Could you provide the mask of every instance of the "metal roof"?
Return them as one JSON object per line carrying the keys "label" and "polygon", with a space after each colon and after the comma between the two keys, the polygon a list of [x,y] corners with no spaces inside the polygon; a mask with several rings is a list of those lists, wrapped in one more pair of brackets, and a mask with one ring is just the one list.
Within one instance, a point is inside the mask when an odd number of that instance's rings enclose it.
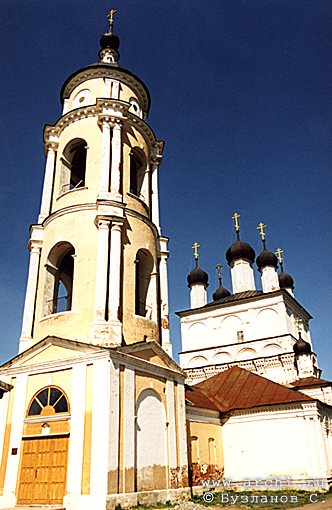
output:
{"label": "metal roof", "polygon": [[217,410],[222,412],[226,412],[238,409],[249,409],[254,407],[281,404],[300,402],[312,402],[314,399],[297,391],[291,389],[258,375],[237,366],[231,368],[193,386],[187,387],[186,398],[194,406]]}

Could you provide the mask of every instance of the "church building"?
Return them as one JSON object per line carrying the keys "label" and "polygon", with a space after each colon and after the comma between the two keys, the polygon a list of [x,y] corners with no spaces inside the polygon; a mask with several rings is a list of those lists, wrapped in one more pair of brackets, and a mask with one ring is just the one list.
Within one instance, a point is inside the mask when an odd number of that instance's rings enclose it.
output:
{"label": "church building", "polygon": [[[191,304],[190,309],[179,312],[182,331],[180,366],[173,360],[168,317],[168,239],[162,235],[159,222],[158,177],[164,147],[148,123],[150,96],[147,87],[135,74],[119,65],[119,38],[113,33],[114,9],[109,14],[109,29],[100,39],[99,61],[75,71],[65,82],[61,90],[62,111],[58,120],[44,128],[45,174],[38,221],[30,227],[30,260],[18,355],[0,367],[0,510],[22,505],[50,505],[69,510],[103,510],[187,499],[193,491],[201,492],[203,479],[227,479],[238,488],[244,480],[287,479],[290,487],[327,489],[332,479],[332,383],[321,378],[309,331],[310,315],[295,298],[293,278],[283,271],[281,249],[277,256],[266,247],[265,226],[261,223],[263,250],[256,260],[262,279],[262,290],[256,290],[253,277],[254,250],[240,238],[238,214],[234,214],[236,239],[225,255],[232,273],[232,293],[223,288],[221,280],[210,304],[207,299],[208,274],[198,266],[198,247],[195,243],[195,267],[188,276]],[[278,261],[283,272],[277,275]]]}

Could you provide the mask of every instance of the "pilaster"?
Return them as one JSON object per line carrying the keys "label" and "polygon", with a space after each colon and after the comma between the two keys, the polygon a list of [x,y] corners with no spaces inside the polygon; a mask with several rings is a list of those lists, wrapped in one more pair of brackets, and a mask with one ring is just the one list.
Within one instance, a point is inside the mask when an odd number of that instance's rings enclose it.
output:
{"label": "pilaster", "polygon": [[46,160],[44,180],[43,190],[42,197],[40,213],[38,219],[38,223],[41,224],[44,220],[50,213],[51,207],[52,194],[54,175],[55,167],[56,153],[58,146],[58,142],[48,142],[46,145]]}
{"label": "pilaster", "polygon": [[161,229],[160,228],[159,209],[159,205],[158,184],[158,171],[159,165],[157,161],[153,161],[151,164],[152,180],[152,220],[155,225],[156,226],[159,233],[160,233]]}
{"label": "pilaster", "polygon": [[19,352],[21,352],[28,348],[32,345],[33,325],[35,314],[35,305],[38,281],[38,276],[43,235],[43,229],[39,226],[33,226],[31,232],[31,238],[29,243],[30,255],[27,286],[25,298],[24,310],[23,314],[22,327],[19,348]]}
{"label": "pilaster", "polygon": [[92,339],[92,343],[103,343],[106,324],[106,313],[107,291],[108,258],[109,246],[109,232],[110,220],[97,216],[96,223],[98,230],[98,248],[97,261],[96,282],[95,297],[94,320],[91,333]]}
{"label": "pilaster", "polygon": [[161,310],[161,326],[162,342],[162,346],[167,353],[172,357],[172,346],[170,342],[169,321],[168,294],[168,280],[167,261],[169,253],[167,249],[168,239],[161,236],[160,241],[160,294],[161,304],[160,302]]}
{"label": "pilaster", "polygon": [[111,142],[111,133],[110,120],[107,116],[101,119],[102,133],[101,145],[100,158],[100,189],[99,193],[98,198],[107,198],[109,190],[110,168]]}

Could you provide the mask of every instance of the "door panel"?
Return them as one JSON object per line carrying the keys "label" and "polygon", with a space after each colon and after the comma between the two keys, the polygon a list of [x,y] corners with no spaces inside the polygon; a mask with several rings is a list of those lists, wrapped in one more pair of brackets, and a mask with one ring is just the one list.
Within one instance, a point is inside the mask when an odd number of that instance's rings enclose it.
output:
{"label": "door panel", "polygon": [[22,457],[17,504],[55,504],[62,503],[66,488],[67,459],[68,451],[68,437],[44,437],[46,438],[27,439],[23,439],[22,444]]}

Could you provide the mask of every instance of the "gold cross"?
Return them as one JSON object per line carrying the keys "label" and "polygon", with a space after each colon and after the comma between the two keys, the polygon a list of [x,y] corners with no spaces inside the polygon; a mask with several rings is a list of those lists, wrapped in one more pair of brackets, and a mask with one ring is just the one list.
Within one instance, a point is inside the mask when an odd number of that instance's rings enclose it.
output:
{"label": "gold cross", "polygon": [[240,218],[240,215],[239,214],[235,212],[233,216],[232,217],[233,220],[234,218],[235,228],[236,233],[240,232],[239,231],[239,223],[238,218]]}
{"label": "gold cross", "polygon": [[265,234],[265,229],[267,226],[261,222],[257,227],[257,228],[260,232],[261,238],[262,236],[262,241],[266,240],[265,239],[266,233]]}
{"label": "gold cross", "polygon": [[280,248],[278,248],[275,253],[276,254],[280,264],[282,264],[283,260],[282,254],[283,252],[284,251]]}
{"label": "gold cross", "polygon": [[295,323],[297,331],[298,332],[300,332],[302,328],[303,322],[301,318],[300,317],[296,317],[295,319]]}
{"label": "gold cross", "polygon": [[192,247],[194,251],[194,254],[195,260],[198,260],[199,256],[198,249],[200,246],[197,242],[195,242]]}
{"label": "gold cross", "polygon": [[114,21],[114,16],[117,11],[118,10],[112,9],[108,14],[109,23],[110,27],[110,32],[112,32],[113,25]]}
{"label": "gold cross", "polygon": [[222,274],[221,271],[221,270],[223,266],[219,263],[218,263],[216,267],[217,271],[217,278],[220,279]]}

